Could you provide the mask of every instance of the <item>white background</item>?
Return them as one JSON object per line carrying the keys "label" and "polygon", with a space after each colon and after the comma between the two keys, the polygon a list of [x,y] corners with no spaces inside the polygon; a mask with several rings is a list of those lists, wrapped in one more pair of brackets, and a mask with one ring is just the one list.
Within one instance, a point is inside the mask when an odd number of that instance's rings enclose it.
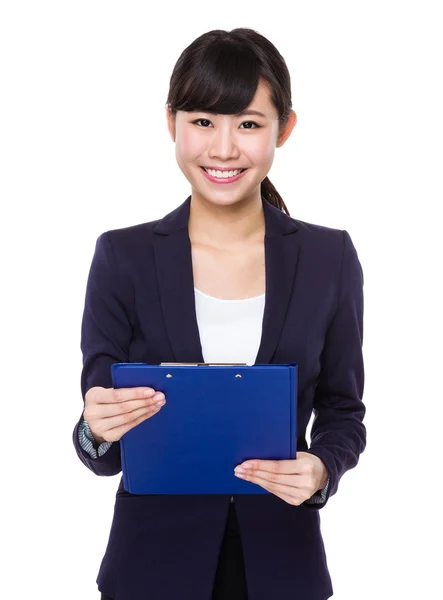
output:
{"label": "white background", "polygon": [[343,476],[337,493],[321,512],[322,528],[336,600],[441,598],[441,424],[442,416],[441,225],[438,216],[442,202],[442,22],[437,13],[437,2],[325,2],[188,4],[163,3],[154,10],[147,2],[86,1],[3,1],[0,13],[0,117],[2,325],[2,445],[1,542],[6,554],[2,563],[1,595],[9,600],[27,598],[100,600],[95,580],[106,546],[119,477],[98,478],[76,456],[71,433],[82,412],[80,330],[87,276],[96,240],[103,231],[161,218],[185,200],[191,189],[175,162],[175,148],[167,130],[164,110],[171,71],[182,50],[204,31],[249,26],[270,39],[284,56],[291,73],[293,104],[299,120],[288,142],[277,152],[269,175],[295,218],[349,231],[366,277],[364,343],[368,444],[357,467]]}

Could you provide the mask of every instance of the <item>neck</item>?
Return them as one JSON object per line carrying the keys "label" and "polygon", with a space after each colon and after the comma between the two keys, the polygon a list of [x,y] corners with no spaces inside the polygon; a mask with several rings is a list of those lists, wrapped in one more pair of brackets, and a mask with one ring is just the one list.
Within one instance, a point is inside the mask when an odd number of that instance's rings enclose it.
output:
{"label": "neck", "polygon": [[192,195],[190,206],[190,213],[188,225],[188,230],[191,241],[202,244],[220,248],[248,242],[249,243],[263,238],[265,231],[265,221],[261,196],[249,201],[240,201],[229,205],[217,204],[207,201],[200,197]]}

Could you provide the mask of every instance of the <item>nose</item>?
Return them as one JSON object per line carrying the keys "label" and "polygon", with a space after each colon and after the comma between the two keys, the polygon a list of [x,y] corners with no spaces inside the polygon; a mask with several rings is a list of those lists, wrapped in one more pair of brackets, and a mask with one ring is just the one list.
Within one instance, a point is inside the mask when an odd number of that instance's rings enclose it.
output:
{"label": "nose", "polygon": [[232,128],[228,125],[223,126],[219,126],[215,128],[211,136],[208,152],[209,159],[214,159],[218,158],[223,161],[238,160],[239,155],[240,155],[238,146]]}

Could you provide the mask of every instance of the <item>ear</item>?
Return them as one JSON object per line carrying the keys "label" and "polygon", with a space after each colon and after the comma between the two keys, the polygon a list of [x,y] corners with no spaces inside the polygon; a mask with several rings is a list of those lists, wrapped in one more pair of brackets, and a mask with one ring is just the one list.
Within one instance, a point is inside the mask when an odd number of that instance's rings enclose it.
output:
{"label": "ear", "polygon": [[170,135],[173,142],[175,142],[175,116],[170,110],[170,108],[168,104],[166,104],[166,114],[167,124]]}
{"label": "ear", "polygon": [[283,146],[283,145],[289,137],[296,124],[297,120],[297,116],[295,111],[291,110],[287,123],[280,131],[278,137],[276,146],[277,148]]}

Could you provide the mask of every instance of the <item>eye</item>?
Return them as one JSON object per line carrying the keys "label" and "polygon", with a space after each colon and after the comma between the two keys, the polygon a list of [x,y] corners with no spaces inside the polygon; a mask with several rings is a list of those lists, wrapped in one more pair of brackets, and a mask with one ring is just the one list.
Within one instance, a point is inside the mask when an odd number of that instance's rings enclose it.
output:
{"label": "eye", "polygon": [[[242,125],[247,124],[251,124],[255,126],[254,128],[260,128],[261,126],[256,123],[252,121],[246,121],[242,123]],[[205,121],[209,123],[211,123],[211,121],[207,119],[201,118],[203,119],[198,119],[194,121],[192,121],[193,124],[197,124],[201,121]],[[249,127],[245,129],[251,129],[251,127]],[[202,127],[205,128],[207,127]]]}
{"label": "eye", "polygon": [[[257,123],[251,121],[247,121],[242,123],[242,124],[247,123],[248,123],[255,126],[255,128],[260,128],[260,124],[259,126]],[[249,129],[250,129],[250,127],[246,128]]]}

